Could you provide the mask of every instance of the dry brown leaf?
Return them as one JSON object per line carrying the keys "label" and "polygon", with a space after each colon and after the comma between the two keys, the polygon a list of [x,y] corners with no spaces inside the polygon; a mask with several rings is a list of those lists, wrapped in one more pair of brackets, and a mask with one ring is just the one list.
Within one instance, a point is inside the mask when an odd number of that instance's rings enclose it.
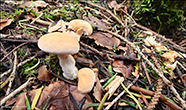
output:
{"label": "dry brown leaf", "polygon": [[117,50],[124,50],[122,51],[127,52],[128,48],[127,47],[119,46],[118,46]]}
{"label": "dry brown leaf", "polygon": [[0,18],[1,23],[0,21],[0,30],[1,30],[5,27],[10,25],[12,23],[13,19],[7,19],[9,20],[1,19]]}
{"label": "dry brown leaf", "polygon": [[44,65],[41,67],[40,68],[38,71],[38,76],[36,77],[40,80],[45,81],[49,81],[52,76],[49,71],[48,69],[47,71],[47,67],[48,66]]}
{"label": "dry brown leaf", "polygon": [[127,67],[124,65],[124,61],[122,60],[114,60],[113,65],[112,63],[113,69],[114,71],[118,73],[122,73],[120,69],[125,69]]}
{"label": "dry brown leaf", "polygon": [[145,44],[145,45],[154,47],[157,43],[155,40],[155,37],[151,36],[149,36],[144,40]]}
{"label": "dry brown leaf", "polygon": [[[91,99],[89,95],[84,93],[80,93],[77,88],[77,86],[70,85],[69,89],[72,95],[76,101],[79,106],[80,101],[84,98],[82,97],[86,97],[86,100],[82,108],[84,108],[85,105],[90,104],[92,103]],[[93,108],[92,107],[88,107],[88,108],[85,109],[87,110],[93,110]],[[71,101],[70,102],[71,107],[73,105]],[[74,110],[73,108],[72,110]]]}
{"label": "dry brown leaf", "polygon": [[7,19],[0,19],[0,23],[3,23],[7,22]]}
{"label": "dry brown leaf", "polygon": [[118,6],[118,4],[115,0],[108,3],[108,5],[112,8],[116,9]]}
{"label": "dry brown leaf", "polygon": [[125,47],[122,46],[118,46],[117,50],[122,50],[126,53],[134,53],[133,49],[132,49],[127,43]]}
{"label": "dry brown leaf", "polygon": [[164,63],[165,65],[165,69],[170,69],[169,72],[173,71],[176,67],[177,65],[177,63],[176,62],[172,64],[173,63],[165,61]]}
{"label": "dry brown leaf", "polygon": [[100,102],[102,98],[101,95],[102,97],[102,91],[103,93],[102,89],[103,90],[102,86],[98,77],[98,69],[96,68],[91,69],[94,71],[96,79],[96,85],[94,87],[93,91],[93,95],[97,101],[98,100]]}
{"label": "dry brown leaf", "polygon": [[[122,81],[123,82],[124,81],[124,77],[119,77],[121,76],[117,77],[105,88],[107,88],[110,84],[111,86],[109,88],[108,92],[109,94],[108,99],[112,98],[111,97],[120,85]],[[112,84],[112,82],[113,82],[113,83]]]}
{"label": "dry brown leaf", "polygon": [[112,48],[115,44],[116,48],[120,43],[120,40],[118,38],[114,37],[107,37],[111,35],[108,33],[104,33],[96,32],[91,35],[87,36],[89,38],[94,39],[96,44],[99,45],[103,47],[105,47],[112,50]]}
{"label": "dry brown leaf", "polygon": [[94,86],[93,92],[93,96],[94,96],[96,100],[100,102],[102,98],[101,95],[102,97],[102,91],[103,93],[102,88],[102,86],[97,76],[96,81],[96,86]]}
{"label": "dry brown leaf", "polygon": [[118,73],[122,73],[125,78],[129,77],[130,75],[134,70],[134,66],[132,64],[128,65],[125,65],[123,60],[114,60],[113,65],[112,63],[113,69],[114,71]]}
{"label": "dry brown leaf", "polygon": [[152,52],[149,48],[145,47],[142,49],[142,52],[151,53]]}
{"label": "dry brown leaf", "polygon": [[30,6],[41,7],[42,8],[48,6],[49,4],[44,1],[28,1],[24,3],[26,4],[24,5],[20,5],[20,8],[25,8],[25,5],[27,6],[30,7]]}
{"label": "dry brown leaf", "polygon": [[12,98],[6,102],[5,107],[7,107],[13,105],[18,99],[18,97],[14,97]]}
{"label": "dry brown leaf", "polygon": [[[67,106],[71,108],[73,110],[75,109],[69,97],[69,92],[71,92],[71,93],[78,104],[79,104],[81,100],[85,95],[86,99],[84,106],[91,103],[92,103],[90,97],[86,94],[82,94],[78,92],[77,87],[78,86],[73,86],[65,83],[62,81],[57,81],[44,88],[41,94],[37,104],[36,106],[37,108],[42,109],[49,99],[49,101],[48,105],[46,109],[59,110],[66,110],[68,109]],[[15,105],[14,104],[13,110],[26,110],[25,97],[25,93],[24,93],[20,95],[19,94],[18,100]],[[30,93],[29,95],[31,96],[30,99],[32,101],[38,89],[36,89],[29,92]],[[18,107],[20,108],[15,108]],[[90,109],[92,109],[91,107]]]}
{"label": "dry brown leaf", "polygon": [[98,30],[107,30],[111,28],[109,27],[108,26],[106,23],[99,19],[91,15],[88,15],[88,18],[87,16],[83,16],[83,19],[91,24],[92,26],[97,27]]}

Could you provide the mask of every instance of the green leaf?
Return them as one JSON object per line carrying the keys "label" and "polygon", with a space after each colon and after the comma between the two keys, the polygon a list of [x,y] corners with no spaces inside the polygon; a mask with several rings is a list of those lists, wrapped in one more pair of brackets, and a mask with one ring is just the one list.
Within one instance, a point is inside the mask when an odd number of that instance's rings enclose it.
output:
{"label": "green leaf", "polygon": [[114,80],[117,75],[117,73],[111,77],[103,86],[104,89],[112,80]]}
{"label": "green leaf", "polygon": [[27,97],[27,94],[25,92],[25,100],[27,108],[27,110],[31,110],[31,107],[29,101]]}

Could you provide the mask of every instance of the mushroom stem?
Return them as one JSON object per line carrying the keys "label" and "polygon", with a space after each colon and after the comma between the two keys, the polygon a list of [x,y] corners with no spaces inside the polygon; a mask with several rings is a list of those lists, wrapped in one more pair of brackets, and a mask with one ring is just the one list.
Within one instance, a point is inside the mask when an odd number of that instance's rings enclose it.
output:
{"label": "mushroom stem", "polygon": [[77,75],[77,71],[78,71],[76,67],[75,66],[75,61],[73,57],[71,56],[73,55],[67,54],[60,54],[62,55],[57,55],[59,59],[59,63],[63,71],[63,76],[68,79],[73,80],[73,77],[74,79]]}

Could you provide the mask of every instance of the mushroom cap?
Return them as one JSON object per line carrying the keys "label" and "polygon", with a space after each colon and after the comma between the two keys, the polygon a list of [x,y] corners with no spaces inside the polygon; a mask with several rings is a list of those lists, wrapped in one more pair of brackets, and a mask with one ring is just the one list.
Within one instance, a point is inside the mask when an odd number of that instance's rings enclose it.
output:
{"label": "mushroom cap", "polygon": [[158,43],[155,41],[155,37],[149,36],[144,40],[145,44],[145,45],[149,46],[153,46],[153,47]]}
{"label": "mushroom cap", "polygon": [[93,30],[91,24],[86,21],[79,19],[75,19],[69,22],[70,29],[71,28],[77,33],[81,35],[84,33],[87,35],[93,34],[92,33]]}
{"label": "mushroom cap", "polygon": [[91,69],[87,68],[83,68],[79,70],[77,74],[78,80],[78,91],[80,91],[82,93],[87,93],[91,91],[94,85],[95,81],[95,74]]}
{"label": "mushroom cap", "polygon": [[178,53],[175,51],[171,51],[167,52],[162,55],[163,59],[167,61],[174,62],[176,57],[178,56]]}
{"label": "mushroom cap", "polygon": [[73,54],[78,52],[79,50],[79,43],[77,39],[71,35],[66,33],[54,32],[55,33],[51,33],[43,35],[38,41],[38,47],[42,50],[49,53],[58,54]]}

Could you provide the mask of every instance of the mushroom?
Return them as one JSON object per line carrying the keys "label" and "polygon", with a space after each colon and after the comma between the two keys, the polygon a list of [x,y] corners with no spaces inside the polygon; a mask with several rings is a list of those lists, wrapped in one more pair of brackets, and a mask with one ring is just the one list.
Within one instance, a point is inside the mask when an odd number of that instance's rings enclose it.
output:
{"label": "mushroom", "polygon": [[154,47],[157,43],[155,40],[155,37],[151,36],[149,36],[144,40],[145,44],[145,45]]}
{"label": "mushroom", "polygon": [[49,53],[56,54],[58,54],[57,55],[59,59],[59,63],[63,71],[63,76],[68,79],[73,80],[73,78],[77,76],[77,68],[75,66],[75,61],[71,54],[74,54],[78,52],[79,50],[79,45],[78,40],[71,35],[66,33],[54,32],[55,33],[51,33],[43,35],[38,41],[38,47],[42,50]]}
{"label": "mushroom", "polygon": [[91,24],[86,21],[79,19],[75,19],[69,22],[69,28],[73,29],[75,32],[76,33],[81,36],[84,34],[88,35],[92,34],[93,30]]}
{"label": "mushroom", "polygon": [[80,91],[82,93],[87,93],[91,91],[93,87],[96,80],[95,76],[96,78],[95,74],[91,69],[87,68],[83,68],[79,70],[77,74],[78,80],[78,91]]}
{"label": "mushroom", "polygon": [[166,61],[172,62],[172,64],[175,60],[175,59],[178,55],[179,54],[175,51],[171,51],[164,53],[162,56],[162,58]]}

